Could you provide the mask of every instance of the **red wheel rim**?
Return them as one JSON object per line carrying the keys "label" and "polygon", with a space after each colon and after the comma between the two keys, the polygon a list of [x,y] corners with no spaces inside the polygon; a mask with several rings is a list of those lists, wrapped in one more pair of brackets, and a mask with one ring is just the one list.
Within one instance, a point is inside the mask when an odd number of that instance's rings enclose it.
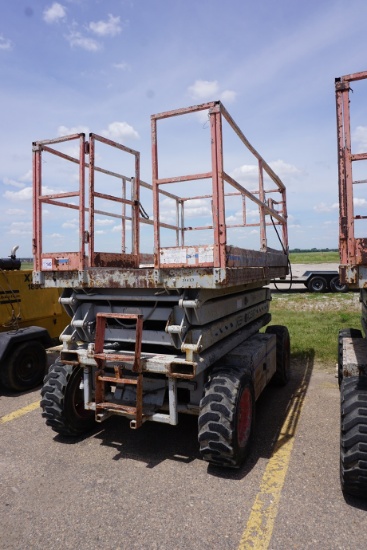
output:
{"label": "red wheel rim", "polygon": [[239,447],[244,447],[248,440],[250,435],[252,422],[252,395],[249,387],[245,387],[242,392],[238,408],[237,429],[237,439]]}

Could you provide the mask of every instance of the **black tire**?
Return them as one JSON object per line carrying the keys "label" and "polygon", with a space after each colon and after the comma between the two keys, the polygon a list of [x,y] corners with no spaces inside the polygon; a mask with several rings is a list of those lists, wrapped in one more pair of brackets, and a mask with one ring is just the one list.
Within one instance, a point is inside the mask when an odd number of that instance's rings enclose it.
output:
{"label": "black tire", "polygon": [[348,285],[344,284],[341,283],[339,277],[337,276],[330,280],[330,288],[332,292],[336,292],[345,293],[349,291]]}
{"label": "black tire", "polygon": [[327,282],[323,277],[319,276],[315,276],[311,278],[311,280],[307,283],[307,287],[310,292],[316,292],[318,293],[325,292],[327,288]]}
{"label": "black tire", "polygon": [[41,343],[36,341],[24,342],[16,346],[6,358],[1,365],[0,372],[1,383],[7,388],[14,391],[24,391],[29,390],[41,384],[46,371],[47,361],[46,351]]}
{"label": "black tire", "polygon": [[345,328],[340,330],[339,329],[338,340],[338,383],[340,388],[343,377],[343,338],[362,338],[362,334],[361,330],[357,329],[349,328]]}
{"label": "black tire", "polygon": [[83,392],[80,388],[83,372],[81,367],[64,364],[58,360],[55,364],[51,365],[49,371],[44,380],[44,384],[41,393],[41,401],[40,405],[43,410],[42,416],[46,419],[46,424],[59,434],[67,436],[79,436],[92,429],[95,423],[95,416],[94,411],[86,410],[84,406]]}
{"label": "black tire", "polygon": [[198,437],[201,455],[203,459],[217,466],[239,468],[244,461],[249,451],[254,430],[255,410],[255,399],[252,381],[239,367],[225,368],[218,366],[213,368],[206,386],[204,396],[201,401],[198,423],[199,427],[199,433]]}
{"label": "black tire", "polygon": [[346,493],[360,497],[367,498],[367,377],[358,377],[344,378],[341,385],[341,430],[340,453],[340,477],[342,490]]}
{"label": "black tire", "polygon": [[290,367],[290,336],[287,327],[279,325],[271,325],[266,328],[266,334],[276,334],[276,371],[272,379],[272,383],[279,386],[285,386],[289,381],[291,372]]}

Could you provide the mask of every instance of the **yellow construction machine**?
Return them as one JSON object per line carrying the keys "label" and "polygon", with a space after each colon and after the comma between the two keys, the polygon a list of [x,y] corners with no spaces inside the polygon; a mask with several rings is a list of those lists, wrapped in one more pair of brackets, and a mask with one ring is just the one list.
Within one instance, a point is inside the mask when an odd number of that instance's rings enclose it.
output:
{"label": "yellow construction machine", "polygon": [[41,383],[47,369],[47,358],[46,349],[56,343],[56,339],[70,320],[59,302],[60,289],[44,289],[38,284],[32,283],[32,270],[21,270],[21,263],[15,254],[18,247],[14,247],[9,258],[0,260],[0,385],[14,391],[23,391],[33,388]]}

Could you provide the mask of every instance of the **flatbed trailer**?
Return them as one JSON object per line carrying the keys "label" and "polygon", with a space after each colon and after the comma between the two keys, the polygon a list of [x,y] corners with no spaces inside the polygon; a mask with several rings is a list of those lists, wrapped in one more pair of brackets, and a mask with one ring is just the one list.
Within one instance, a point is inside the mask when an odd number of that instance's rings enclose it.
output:
{"label": "flatbed trailer", "polygon": [[[286,191],[283,183],[249,142],[221,103],[214,102],[152,115],[152,185],[140,179],[140,156],[138,152],[96,134],[78,134],[34,143],[34,282],[48,288],[64,288],[61,302],[72,320],[60,337],[62,348],[60,356],[45,378],[41,403],[46,423],[59,434],[77,436],[114,414],[129,418],[131,428],[140,428],[147,420],[177,425],[179,413],[198,415],[200,451],[204,459],[221,466],[240,467],[248,451],[254,427],[254,409],[256,400],[270,379],[284,385],[288,380],[290,365],[290,342],[287,327],[269,325],[263,334],[259,331],[270,322],[270,290],[264,287],[272,278],[285,276],[288,272]],[[198,173],[160,177],[158,169],[166,158],[161,151],[158,159],[158,125],[164,120],[196,116],[205,111],[209,119],[209,167]],[[56,211],[76,211],[80,238],[77,250],[46,250],[47,220],[42,211],[44,204]],[[223,152],[228,133],[235,135],[241,145],[256,163],[258,173],[256,190],[250,190],[226,170]],[[60,190],[45,195],[42,185],[56,190],[58,169],[46,184],[43,155],[77,167],[79,187],[71,191]],[[110,219],[119,221],[120,238],[118,251],[96,251],[97,223],[107,225]],[[109,150],[133,158],[134,176],[129,177],[111,167],[102,167],[100,159],[107,158]],[[258,251],[227,244],[231,230],[252,233],[256,227],[261,241]],[[153,230],[153,254],[141,251],[141,235],[147,229]],[[268,226],[277,226],[278,249],[268,247]],[[80,156],[74,157],[61,147],[77,141]],[[247,221],[250,206],[256,209],[258,220]],[[239,202],[241,216],[230,212]],[[187,156],[177,155],[186,170]],[[168,203],[173,213],[170,219],[164,211]],[[198,212],[197,220],[188,217],[191,212]],[[201,194],[192,195],[192,189],[204,190]],[[203,211],[210,218],[203,224]],[[147,213],[152,203],[153,219]],[[103,154],[95,150],[103,147]]]}
{"label": "flatbed trailer", "polygon": [[[364,85],[363,100],[366,92],[367,71],[346,75],[335,80],[337,116],[339,186],[339,224],[340,280],[351,288],[360,291],[362,330],[353,328],[339,330],[338,349],[338,375],[341,397],[340,474],[342,488],[344,492],[365,498],[367,497],[367,341],[367,259],[366,216],[363,212],[366,179],[365,172],[365,163],[367,159],[367,151],[360,149],[356,151],[355,143],[352,144],[351,121],[358,122],[351,115],[350,90],[354,90],[353,103],[361,99],[360,92]],[[356,113],[361,114],[363,106],[365,111],[365,101],[357,107]]]}
{"label": "flatbed trailer", "polygon": [[299,277],[294,276],[291,278],[275,279],[270,281],[276,285],[288,285],[290,289],[293,284],[302,284],[311,292],[321,293],[326,291],[339,292],[343,293],[348,291],[348,285],[340,283],[339,273],[338,271],[330,270],[307,270]]}

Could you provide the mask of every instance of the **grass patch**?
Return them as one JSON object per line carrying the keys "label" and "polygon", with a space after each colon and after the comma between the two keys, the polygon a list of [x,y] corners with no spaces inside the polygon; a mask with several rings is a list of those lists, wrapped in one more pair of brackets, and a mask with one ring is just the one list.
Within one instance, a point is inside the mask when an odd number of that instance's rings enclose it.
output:
{"label": "grass patch", "polygon": [[299,264],[308,263],[312,264],[325,263],[339,263],[339,253],[334,251],[330,251],[326,252],[301,252],[291,253],[289,255],[291,263]]}
{"label": "grass patch", "polygon": [[290,333],[292,359],[306,359],[312,350],[317,363],[328,367],[333,366],[337,361],[337,351],[338,333],[341,328],[347,328],[351,327],[360,328],[360,320],[361,314],[358,293],[338,294],[326,294],[322,295],[303,293],[305,294],[273,294],[273,299],[271,303],[272,324],[286,325]]}
{"label": "grass patch", "polygon": [[21,270],[33,270],[33,262],[22,262],[21,266]]}

